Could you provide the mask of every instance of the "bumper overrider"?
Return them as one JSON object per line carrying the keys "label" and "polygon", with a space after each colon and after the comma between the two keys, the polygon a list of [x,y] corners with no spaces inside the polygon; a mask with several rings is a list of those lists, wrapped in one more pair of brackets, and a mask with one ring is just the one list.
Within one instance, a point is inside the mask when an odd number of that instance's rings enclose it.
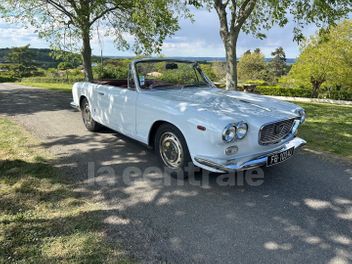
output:
{"label": "bumper overrider", "polygon": [[268,156],[287,150],[294,147],[294,154],[296,150],[306,144],[306,141],[298,137],[294,137],[283,145],[277,149],[269,151],[271,152],[262,153],[256,157],[243,162],[236,161],[236,159],[223,161],[215,160],[211,159],[207,157],[194,157],[195,161],[202,165],[213,169],[219,172],[233,172],[237,171],[248,170],[260,167],[266,165],[267,163]]}

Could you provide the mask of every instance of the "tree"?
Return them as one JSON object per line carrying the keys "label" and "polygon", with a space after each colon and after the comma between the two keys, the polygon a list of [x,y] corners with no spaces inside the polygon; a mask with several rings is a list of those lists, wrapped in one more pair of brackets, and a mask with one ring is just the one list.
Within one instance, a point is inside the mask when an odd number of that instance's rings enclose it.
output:
{"label": "tree", "polygon": [[346,17],[352,9],[350,0],[317,0],[313,1],[299,0],[237,0],[201,0],[192,2],[196,7],[205,5],[210,9],[214,8],[217,12],[220,23],[220,35],[224,44],[226,59],[226,83],[227,89],[237,89],[237,58],[236,54],[237,48],[237,42],[240,32],[250,33],[259,38],[264,38],[263,30],[270,29],[273,25],[277,24],[282,27],[288,23],[288,17],[292,18],[296,26],[293,31],[295,40],[299,41],[303,39],[303,35],[301,30],[306,24],[313,23],[320,27],[323,24],[332,25],[336,21],[342,17]]}
{"label": "tree", "polygon": [[19,64],[19,65],[28,66],[33,64],[33,55],[29,49],[30,45],[30,44],[27,45],[19,47],[15,47],[11,48],[7,56],[6,55],[6,60],[12,63]]}
{"label": "tree", "polygon": [[330,27],[329,29],[319,33],[318,35],[313,37],[303,46],[303,50],[297,61],[292,67],[287,77],[282,81],[297,86],[306,86],[310,84],[312,88],[312,97],[317,97],[321,89],[322,85],[326,84],[327,86],[337,88],[352,89],[352,82],[351,78],[352,74],[352,20],[347,20],[334,27]]}
{"label": "tree", "polygon": [[12,63],[13,65],[12,69],[13,69],[15,77],[18,78],[26,77],[37,74],[37,68],[34,64],[32,51],[29,49],[30,45],[28,43],[28,45],[20,47],[15,47],[11,48],[6,58],[7,61]]}
{"label": "tree", "polygon": [[277,78],[287,74],[286,55],[282,47],[280,47],[271,53],[271,54],[273,57],[269,64],[269,68]]}
{"label": "tree", "polygon": [[28,23],[38,29],[39,36],[49,40],[52,44],[60,49],[67,50],[71,50],[81,46],[81,53],[86,80],[91,81],[93,78],[91,62],[92,51],[90,42],[93,35],[93,28],[101,29],[105,35],[114,35],[117,47],[124,49],[129,48],[129,42],[125,39],[131,36],[136,40],[132,47],[138,53],[147,53],[160,52],[162,43],[166,37],[172,34],[179,28],[173,6],[178,5],[177,1],[159,0],[78,0],[3,0],[0,4],[0,11],[3,17],[16,22],[22,21],[28,25]]}
{"label": "tree", "polygon": [[[80,55],[76,53],[66,51],[62,50],[59,50],[55,49],[57,50],[52,50],[49,54],[51,58],[55,59],[56,61],[60,61],[62,67],[69,69],[70,68],[75,68],[81,65],[82,64],[82,60]],[[59,64],[58,67],[59,69]]]}
{"label": "tree", "polygon": [[263,80],[264,78],[266,63],[265,65],[265,60],[264,55],[259,51],[261,50],[256,48],[254,52],[248,52],[244,53],[242,57],[239,59],[238,66],[238,76],[241,81],[256,80]]}

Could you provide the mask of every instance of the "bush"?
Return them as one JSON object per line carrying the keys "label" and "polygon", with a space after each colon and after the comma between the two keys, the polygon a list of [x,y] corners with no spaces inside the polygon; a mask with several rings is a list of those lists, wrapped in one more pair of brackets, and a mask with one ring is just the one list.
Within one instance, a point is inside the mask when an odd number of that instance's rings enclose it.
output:
{"label": "bush", "polygon": [[[278,86],[257,86],[255,91],[258,93],[265,95],[282,96],[300,97],[304,97],[311,98],[312,89],[302,88],[286,88]],[[330,99],[339,100],[352,100],[352,91],[350,90],[340,90],[334,89],[330,91],[321,91],[319,94],[318,98]]]}
{"label": "bush", "polygon": [[7,82],[14,82],[18,80],[17,78],[9,76],[6,76],[0,75],[0,83]]}
{"label": "bush", "polygon": [[323,91],[319,92],[318,98],[325,98],[339,100],[345,100],[352,101],[352,91],[350,90],[341,90],[333,89],[335,90],[327,91]]}

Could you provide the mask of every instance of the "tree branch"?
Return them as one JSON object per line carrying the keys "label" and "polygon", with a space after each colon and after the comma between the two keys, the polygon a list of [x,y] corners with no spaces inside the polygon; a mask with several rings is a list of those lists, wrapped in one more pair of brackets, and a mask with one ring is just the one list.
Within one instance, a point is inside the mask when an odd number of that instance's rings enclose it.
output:
{"label": "tree branch", "polygon": [[92,20],[90,23],[90,25],[92,25],[99,19],[108,13],[118,9],[119,7],[120,6],[115,6],[113,7],[112,7],[108,9],[105,10],[98,15],[94,18]]}
{"label": "tree branch", "polygon": [[237,22],[235,28],[239,31],[244,23],[248,17],[252,12],[253,11],[255,6],[256,6],[257,0],[245,0],[241,6],[239,12],[239,14]]}
{"label": "tree branch", "polygon": [[227,42],[228,34],[228,25],[227,18],[226,7],[228,3],[228,1],[226,1],[223,5],[222,0],[215,0],[214,3],[214,7],[218,15],[220,22],[220,34],[224,42]]}
{"label": "tree branch", "polygon": [[46,0],[47,3],[51,5],[55,8],[63,13],[71,19],[72,22],[75,18],[74,14],[70,13],[64,6],[55,1],[50,0]]}

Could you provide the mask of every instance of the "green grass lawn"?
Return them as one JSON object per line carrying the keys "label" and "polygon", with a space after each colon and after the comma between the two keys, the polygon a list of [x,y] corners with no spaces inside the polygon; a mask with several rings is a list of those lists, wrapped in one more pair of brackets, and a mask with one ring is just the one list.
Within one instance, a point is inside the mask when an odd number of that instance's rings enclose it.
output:
{"label": "green grass lawn", "polygon": [[19,82],[20,85],[28,86],[37,88],[41,88],[51,90],[53,90],[67,92],[71,93],[73,84],[61,83],[42,83],[36,82],[38,83],[28,82]]}
{"label": "green grass lawn", "polygon": [[50,155],[38,147],[38,142],[19,126],[4,118],[0,118],[0,263],[118,263],[130,263],[123,255],[117,245],[106,242],[103,229],[99,204],[95,203],[88,197],[83,197],[74,190],[70,178],[60,174],[58,170],[52,167],[49,163]]}
{"label": "green grass lawn", "polygon": [[307,114],[307,120],[300,129],[299,136],[308,141],[307,147],[314,150],[319,150],[328,152],[352,159],[352,107],[346,106],[328,104],[308,103],[296,103],[303,107]]}

